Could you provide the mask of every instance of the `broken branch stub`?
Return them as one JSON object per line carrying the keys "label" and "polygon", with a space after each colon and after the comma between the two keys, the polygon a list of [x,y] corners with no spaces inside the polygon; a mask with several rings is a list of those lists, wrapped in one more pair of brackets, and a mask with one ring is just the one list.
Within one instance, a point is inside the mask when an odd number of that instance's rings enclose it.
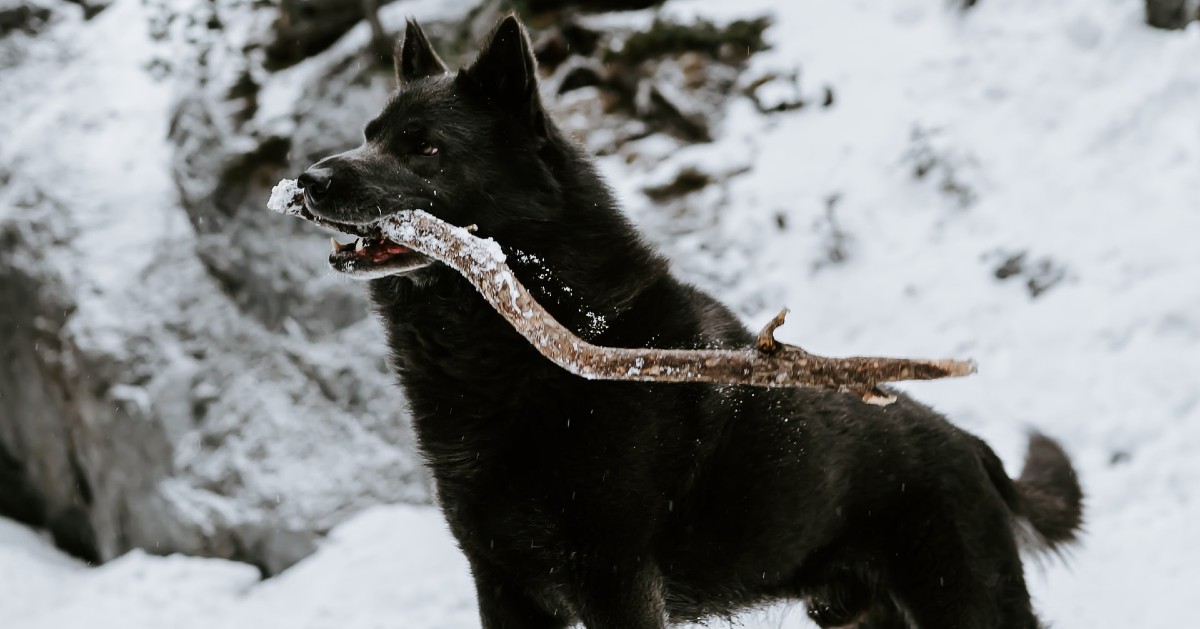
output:
{"label": "broken branch stub", "polygon": [[573,374],[589,379],[652,382],[694,382],[765,387],[813,387],[853,393],[869,403],[887,405],[896,398],[878,387],[883,383],[967,376],[977,370],[973,361],[862,357],[837,358],[813,355],[799,347],[780,343],[774,337],[774,331],[783,324],[786,310],[767,323],[753,347],[742,349],[694,349],[618,348],[597,346],[578,337],[542,308],[505,263],[505,256],[497,242],[472,235],[468,229],[454,227],[421,210],[402,211],[365,226],[337,223],[314,216],[303,205],[295,183],[285,180],[273,191],[269,209],[304,219],[346,234],[387,239],[442,262],[463,275],[501,316],[545,357]]}

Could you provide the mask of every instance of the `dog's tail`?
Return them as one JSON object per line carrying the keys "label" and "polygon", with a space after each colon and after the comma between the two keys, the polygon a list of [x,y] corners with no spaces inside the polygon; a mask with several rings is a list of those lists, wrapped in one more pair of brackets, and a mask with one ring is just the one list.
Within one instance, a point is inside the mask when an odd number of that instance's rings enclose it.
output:
{"label": "dog's tail", "polygon": [[1048,550],[1055,550],[1075,540],[1082,526],[1083,494],[1074,469],[1067,454],[1055,440],[1036,432],[1030,435],[1025,464],[1020,476],[1014,480],[1008,477],[999,458],[982,440],[976,440],[980,450],[980,458],[990,478],[1014,515],[1026,520],[1035,534],[1035,546]]}

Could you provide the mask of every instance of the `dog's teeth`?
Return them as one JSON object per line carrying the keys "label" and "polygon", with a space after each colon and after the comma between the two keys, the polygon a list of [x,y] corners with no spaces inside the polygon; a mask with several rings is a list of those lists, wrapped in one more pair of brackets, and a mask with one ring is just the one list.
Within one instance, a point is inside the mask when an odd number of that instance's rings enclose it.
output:
{"label": "dog's teeth", "polygon": [[356,253],[362,252],[365,247],[363,240],[360,238],[355,241],[355,249]]}
{"label": "dog's teeth", "polygon": [[363,248],[362,243],[360,242],[354,244],[350,243],[340,243],[335,237],[331,237],[331,242],[334,252],[339,253],[353,249],[360,252]]}

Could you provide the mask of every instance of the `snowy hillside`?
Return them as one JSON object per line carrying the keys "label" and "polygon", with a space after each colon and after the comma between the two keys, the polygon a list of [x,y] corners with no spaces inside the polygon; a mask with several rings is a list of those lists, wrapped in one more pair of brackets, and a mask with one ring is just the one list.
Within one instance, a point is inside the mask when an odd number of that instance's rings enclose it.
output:
{"label": "snowy hillside", "polygon": [[[1113,628],[1176,629],[1196,624],[1190,593],[1200,581],[1200,318],[1200,24],[1173,33],[1144,26],[1142,0],[984,0],[964,14],[945,0],[671,0],[664,15],[725,20],[771,14],[770,50],[753,56],[738,88],[755,77],[800,71],[793,93],[780,81],[762,98],[804,98],[810,105],[781,113],[761,114],[748,98],[733,100],[711,143],[680,146],[653,135],[602,159],[601,165],[639,225],[669,254],[680,274],[721,296],[755,328],[785,305],[793,311],[779,337],[819,353],[972,357],[981,365],[976,377],[904,387],[991,443],[1015,475],[1028,429],[1035,427],[1059,438],[1074,457],[1087,496],[1085,536],[1065,558],[1031,559],[1027,564],[1039,613],[1057,629]],[[0,520],[0,624],[7,629],[211,627],[476,627],[473,589],[464,563],[432,506],[376,506],[335,527],[315,554],[266,582],[245,563],[134,552],[94,569],[64,556],[38,532]],[[156,229],[183,247],[197,237],[185,220],[131,214],[128,203],[171,195],[163,146],[166,92],[144,78],[152,48],[109,43],[140,0],[118,0],[82,30],[75,55],[111,55],[101,75],[74,80],[121,81],[131,92],[104,111],[136,136],[77,146],[89,168],[59,177],[70,192],[77,178],[120,178],[147,189],[121,190],[97,209],[77,270],[108,286],[124,281],[119,269],[146,264],[139,240]],[[359,432],[322,405],[324,438],[307,438],[304,452],[274,451],[260,484],[286,486],[307,460],[335,474],[300,501],[329,502],[341,483],[365,484],[361,476],[336,466],[357,451],[346,440],[366,445],[371,470],[397,465],[393,481],[414,484],[405,440],[376,425]],[[691,171],[721,174],[714,184],[661,206],[643,192]],[[30,130],[11,120],[0,124],[0,156],[19,141],[30,173],[54,168],[30,152]],[[739,618],[754,628],[811,627],[799,606],[785,606]],[[316,350],[351,365],[347,343],[371,343],[377,329],[362,321]],[[55,83],[77,101],[51,111],[22,110],[42,134],[88,95]],[[288,432],[302,433],[285,411],[310,406],[268,389],[265,405]],[[264,382],[277,374],[247,358],[224,368],[261,371]],[[392,500],[393,493],[382,478],[361,491]],[[33,87],[34,76],[17,66],[13,76]],[[24,103],[5,88],[0,107]],[[649,13],[608,18],[646,22]],[[412,11],[434,10],[437,3],[419,2]],[[83,119],[72,130],[106,123]],[[259,391],[248,377],[239,391]],[[833,103],[818,104],[827,87]]]}

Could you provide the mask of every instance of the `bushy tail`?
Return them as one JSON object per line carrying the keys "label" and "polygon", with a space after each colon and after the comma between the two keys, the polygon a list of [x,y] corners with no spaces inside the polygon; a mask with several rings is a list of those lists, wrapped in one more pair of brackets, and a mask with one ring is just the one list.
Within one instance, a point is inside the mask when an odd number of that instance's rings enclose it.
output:
{"label": "bushy tail", "polygon": [[1036,534],[1038,545],[1050,551],[1075,540],[1082,524],[1083,494],[1074,469],[1067,454],[1055,440],[1039,433],[1034,433],[1030,436],[1024,468],[1016,480],[1009,479],[999,459],[989,447],[980,440],[981,459],[989,476],[1014,515],[1026,519]]}

